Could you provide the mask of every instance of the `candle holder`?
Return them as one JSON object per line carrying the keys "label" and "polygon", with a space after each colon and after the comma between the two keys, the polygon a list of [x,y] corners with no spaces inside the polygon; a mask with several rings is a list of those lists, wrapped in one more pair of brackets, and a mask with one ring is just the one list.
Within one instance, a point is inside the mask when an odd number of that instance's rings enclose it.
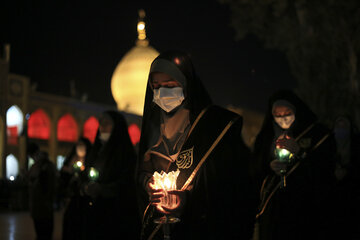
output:
{"label": "candle holder", "polygon": [[99,177],[99,171],[96,169],[92,167],[90,167],[88,174],[88,176],[89,180],[93,182],[97,180]]}
{"label": "candle holder", "polygon": [[[277,146],[276,145],[275,152],[275,153],[277,160],[281,161],[279,162],[290,164],[293,160],[293,154],[289,151],[286,149],[281,148]],[[281,176],[281,187],[284,188],[286,187],[286,174],[287,170],[286,169],[282,169],[280,170]]]}
{"label": "candle holder", "polygon": [[73,167],[74,171],[78,173],[79,172],[83,171],[85,168],[85,167],[82,161],[79,160],[77,161],[73,164]]}
{"label": "candle holder", "polygon": [[[172,171],[168,173],[161,171],[161,173],[156,172],[153,174],[154,182],[153,187],[156,189],[162,189],[165,196],[161,198],[158,207],[161,211],[162,207],[171,208],[177,205],[178,203],[177,197],[174,195],[168,194],[167,191],[176,190],[176,184],[177,178],[180,172],[179,170],[175,171]],[[164,233],[164,239],[170,239],[170,228],[169,224],[173,224],[178,222],[181,220],[178,218],[173,216],[166,214],[161,217],[154,220],[155,224],[162,224]]]}

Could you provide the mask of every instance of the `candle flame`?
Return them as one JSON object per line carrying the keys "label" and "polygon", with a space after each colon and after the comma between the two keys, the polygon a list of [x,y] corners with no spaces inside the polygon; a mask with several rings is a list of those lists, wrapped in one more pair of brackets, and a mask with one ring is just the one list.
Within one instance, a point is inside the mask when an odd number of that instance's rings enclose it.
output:
{"label": "candle flame", "polygon": [[176,190],[177,186],[176,185],[177,178],[180,172],[179,169],[176,171],[172,171],[168,173],[161,171],[161,173],[155,172],[153,175],[154,180],[154,184],[152,186],[156,189],[160,189],[164,190],[165,194],[165,195],[161,200],[160,205],[162,206],[171,207],[175,205],[176,205],[176,196],[167,194],[167,191],[174,190]]}

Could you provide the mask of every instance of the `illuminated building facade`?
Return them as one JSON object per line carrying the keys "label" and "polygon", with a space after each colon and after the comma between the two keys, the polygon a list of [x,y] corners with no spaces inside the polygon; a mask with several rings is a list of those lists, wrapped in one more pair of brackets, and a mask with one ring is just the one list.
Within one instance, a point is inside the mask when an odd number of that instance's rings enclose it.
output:
{"label": "illuminated building facade", "polygon": [[158,51],[149,45],[149,41],[146,36],[146,31],[144,19],[145,15],[145,11],[141,10],[139,12],[139,19],[137,27],[138,34],[138,38],[134,47],[127,52],[118,64],[113,73],[111,81],[111,89],[113,97],[115,100],[120,111],[124,111],[142,116],[148,75],[152,61],[159,55]]}
{"label": "illuminated building facade", "polygon": [[127,120],[130,137],[136,149],[140,138],[141,119],[147,81],[147,76],[151,63],[158,54],[156,50],[150,46],[146,35],[144,18],[145,14],[141,9],[137,27],[138,31],[138,38],[134,47],[123,57],[114,71],[111,81],[111,91],[118,106],[111,106],[97,103],[85,102],[78,99],[34,91],[31,87],[30,79],[25,76],[9,73],[10,46],[6,44],[3,56],[0,60],[0,179],[16,180],[20,174],[27,171],[32,162],[27,156],[26,149],[29,142],[36,142],[42,151],[48,152],[51,161],[55,163],[60,170],[63,160],[79,137],[84,136],[93,141],[98,128],[98,117],[104,110],[116,110],[122,112]]}
{"label": "illuminated building facade", "polygon": [[[116,106],[110,106],[96,103],[84,102],[77,99],[33,91],[30,87],[30,79],[25,76],[9,73],[9,63],[6,56],[0,60],[0,151],[1,160],[0,169],[0,178],[6,178],[13,181],[22,171],[26,171],[30,164],[26,155],[26,147],[28,142],[34,142],[38,144],[41,150],[48,152],[51,160],[60,168],[63,160],[79,137],[84,136],[93,142],[98,128],[98,118],[101,113],[106,110],[117,110]],[[123,113],[128,122],[130,134],[134,145],[136,146],[140,137],[141,116],[124,112]]]}

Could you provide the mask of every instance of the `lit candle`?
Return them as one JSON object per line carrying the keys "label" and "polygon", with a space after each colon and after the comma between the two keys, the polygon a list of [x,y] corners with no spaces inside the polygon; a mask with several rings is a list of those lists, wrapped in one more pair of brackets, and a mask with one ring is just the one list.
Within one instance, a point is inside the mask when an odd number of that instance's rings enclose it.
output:
{"label": "lit candle", "polygon": [[281,162],[286,162],[290,163],[292,159],[293,155],[293,154],[286,149],[278,148],[280,147],[276,146],[275,153],[277,157],[277,159]]}
{"label": "lit candle", "polygon": [[95,168],[91,167],[89,170],[88,176],[91,181],[96,181],[98,179],[99,175],[98,169],[97,171]]}
{"label": "lit candle", "polygon": [[167,194],[167,191],[174,190],[176,190],[176,184],[177,178],[180,172],[179,170],[175,171],[172,171],[168,173],[161,171],[161,173],[155,172],[153,175],[154,181],[153,188],[157,189],[161,189],[164,190],[165,195],[161,200],[160,204],[160,208],[163,206],[169,208],[173,207],[177,203],[176,200],[176,196]]}
{"label": "lit candle", "polygon": [[82,161],[79,160],[77,161],[73,164],[73,169],[74,167],[75,171],[83,171],[85,168],[85,166],[84,166]]}

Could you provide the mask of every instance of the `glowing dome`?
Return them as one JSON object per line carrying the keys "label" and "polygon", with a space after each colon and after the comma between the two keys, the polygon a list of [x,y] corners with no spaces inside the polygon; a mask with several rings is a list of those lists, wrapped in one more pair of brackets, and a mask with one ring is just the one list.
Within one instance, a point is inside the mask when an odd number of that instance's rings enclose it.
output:
{"label": "glowing dome", "polygon": [[149,46],[148,40],[146,39],[145,24],[143,20],[145,13],[140,10],[140,19],[137,26],[138,34],[138,39],[135,46],[126,53],[114,70],[111,81],[111,89],[113,97],[117,104],[117,108],[122,111],[133,113],[141,116],[143,114],[143,110],[146,88],[147,80],[151,63],[160,54],[153,47]]}

